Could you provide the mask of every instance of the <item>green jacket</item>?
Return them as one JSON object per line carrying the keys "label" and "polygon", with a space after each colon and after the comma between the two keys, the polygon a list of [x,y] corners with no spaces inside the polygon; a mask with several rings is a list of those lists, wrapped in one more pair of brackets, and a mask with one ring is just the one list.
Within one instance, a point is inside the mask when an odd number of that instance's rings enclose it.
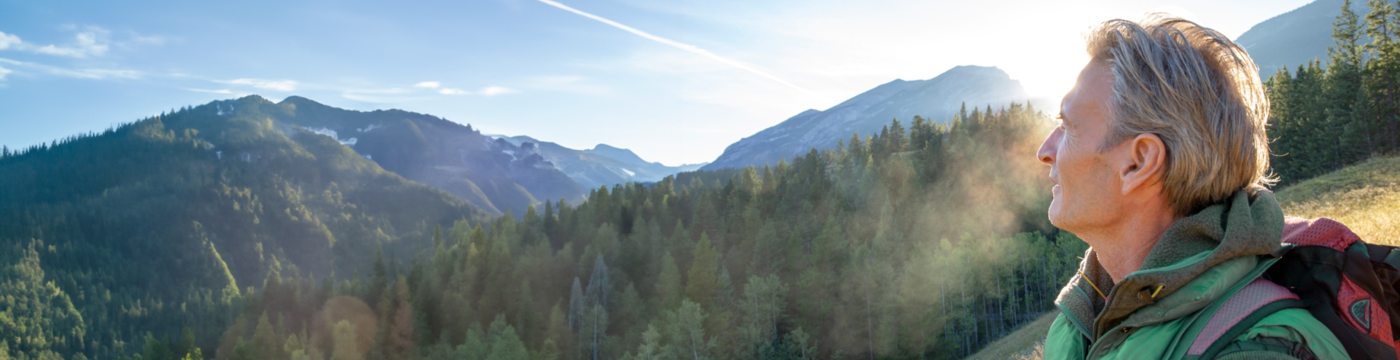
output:
{"label": "green jacket", "polygon": [[[1087,252],[1080,266],[1083,275],[1075,276],[1062,290],[1056,302],[1061,311],[1048,332],[1043,359],[1194,359],[1200,355],[1187,355],[1187,349],[1207,318],[1200,315],[1219,306],[1230,295],[1261,275],[1274,260],[1265,256],[1280,249],[1284,218],[1281,208],[1268,190],[1258,189],[1252,195],[1242,190],[1223,203],[1216,204],[1172,224],[1153,248],[1139,270],[1128,275],[1116,285],[1101,265],[1093,248]],[[1348,359],[1347,353],[1335,336],[1306,310],[1294,308],[1281,310],[1263,318],[1237,338],[1218,341],[1232,341],[1218,355],[1218,359],[1292,359],[1314,355],[1319,359]],[[1085,277],[1107,294],[1107,299],[1100,295]]]}

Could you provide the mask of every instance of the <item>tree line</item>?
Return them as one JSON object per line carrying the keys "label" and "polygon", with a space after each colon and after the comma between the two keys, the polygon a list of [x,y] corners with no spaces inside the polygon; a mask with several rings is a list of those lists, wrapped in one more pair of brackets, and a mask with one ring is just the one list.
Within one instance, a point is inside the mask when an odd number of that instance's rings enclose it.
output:
{"label": "tree line", "polygon": [[261,290],[248,297],[236,322],[221,336],[216,359],[493,359],[572,360],[595,359],[942,359],[963,357],[1049,310],[1061,284],[1073,273],[1087,245],[1047,224],[1044,212],[1049,201],[1043,166],[1030,155],[1048,127],[1046,117],[1026,104],[1014,104],[998,109],[963,109],[948,126],[916,116],[908,126],[896,119],[879,133],[842,140],[835,149],[812,151],[772,166],[686,173],[652,184],[624,184],[594,189],[582,205],[552,200],[518,218],[508,214],[486,224],[461,222],[434,230],[431,243],[409,263],[379,257],[368,275],[343,279],[269,276]]}
{"label": "tree line", "polygon": [[1369,12],[1363,17],[1354,12],[1350,0],[1346,0],[1334,24],[1333,37],[1336,45],[1330,47],[1326,64],[1316,60],[1298,66],[1292,73],[1286,67],[1269,77],[1265,85],[1271,108],[1268,130],[1272,143],[1272,166],[1283,186],[1311,178],[1378,155],[1393,153],[1400,149],[1400,40],[1400,14],[1391,1],[1368,0]]}

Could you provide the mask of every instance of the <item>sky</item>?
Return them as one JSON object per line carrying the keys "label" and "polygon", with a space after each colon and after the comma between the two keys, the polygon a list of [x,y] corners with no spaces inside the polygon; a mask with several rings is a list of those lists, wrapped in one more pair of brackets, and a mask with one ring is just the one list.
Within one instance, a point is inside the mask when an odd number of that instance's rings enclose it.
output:
{"label": "sky", "polygon": [[497,135],[526,135],[581,150],[603,143],[632,150],[645,159],[675,165],[713,161],[732,143],[808,109],[824,109],[894,79],[927,80],[957,65],[997,66],[1022,83],[1033,98],[1059,99],[1087,60],[1081,35],[1090,25],[1114,18],[1135,19],[1158,10],[1191,19],[1234,38],[1259,22],[1304,5],[1308,0],[1048,1],[610,0],[324,1],[245,1],[233,3],[190,1],[101,2],[0,0],[0,144],[16,149],[127,123],[177,108],[255,94],[276,102],[294,94],[333,106],[355,110],[398,109],[435,115]]}

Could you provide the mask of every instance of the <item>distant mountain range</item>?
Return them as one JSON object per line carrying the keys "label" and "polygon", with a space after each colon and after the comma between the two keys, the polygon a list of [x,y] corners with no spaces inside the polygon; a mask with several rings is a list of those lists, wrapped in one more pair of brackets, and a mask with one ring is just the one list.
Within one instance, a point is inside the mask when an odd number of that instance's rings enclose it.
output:
{"label": "distant mountain range", "polygon": [[275,104],[255,96],[211,103],[219,112],[235,115],[253,103],[264,107],[276,105],[285,110],[270,114],[275,123],[288,130],[297,127],[332,138],[382,167],[409,179],[447,191],[495,215],[513,210],[518,216],[528,207],[541,201],[562,199],[576,203],[583,200],[585,189],[528,148],[493,139],[470,127],[433,116],[399,110],[353,111],[327,106],[303,97],[293,96]]}
{"label": "distant mountain range", "polygon": [[269,272],[344,276],[367,270],[377,251],[406,260],[430,245],[435,226],[451,226],[455,221],[486,222],[492,215],[444,191],[398,176],[333,140],[277,119],[309,119],[322,112],[297,100],[275,104],[255,96],[197,106],[104,131],[80,136],[0,157],[0,243],[7,248],[36,239],[62,250],[49,257],[49,271],[72,271],[76,274],[102,274],[93,280],[112,287],[114,295],[132,299],[151,296],[171,304],[184,299],[181,292],[189,288],[237,293],[246,286],[259,284]]}
{"label": "distant mountain range", "polygon": [[[287,107],[289,111],[274,116],[279,123],[303,128],[332,138],[390,171],[449,192],[493,214],[512,213],[522,215],[529,206],[562,199],[575,204],[582,202],[590,189],[633,181],[642,182],[657,181],[671,174],[697,169],[699,165],[671,167],[645,161],[633,152],[603,144],[589,150],[576,150],[524,136],[508,137],[485,135],[471,127],[433,116],[399,110],[353,111],[328,106],[302,97],[292,96],[277,105]],[[231,101],[226,107],[233,113],[239,108]],[[261,101],[271,103],[257,97],[233,101]],[[216,107],[224,108],[223,102],[215,102]]]}
{"label": "distant mountain range", "polygon": [[772,165],[785,158],[790,159],[811,149],[834,148],[839,140],[848,138],[855,134],[863,135],[877,133],[893,119],[908,123],[916,114],[946,124],[965,105],[969,107],[1001,106],[1014,102],[1024,102],[1029,100],[1021,84],[996,67],[958,66],[928,80],[896,80],[876,87],[824,111],[808,109],[780,123],[730,145],[719,158],[701,169],[708,170],[754,166]]}
{"label": "distant mountain range", "polygon": [[629,182],[637,182],[646,183],[659,181],[666,177],[678,173],[696,170],[709,163],[691,164],[676,166],[667,166],[657,162],[647,162],[630,150],[611,146],[606,144],[598,144],[593,149],[577,150],[565,147],[552,142],[542,141],[526,136],[501,137],[515,145],[534,144],[537,152],[586,189],[594,189],[604,186]]}

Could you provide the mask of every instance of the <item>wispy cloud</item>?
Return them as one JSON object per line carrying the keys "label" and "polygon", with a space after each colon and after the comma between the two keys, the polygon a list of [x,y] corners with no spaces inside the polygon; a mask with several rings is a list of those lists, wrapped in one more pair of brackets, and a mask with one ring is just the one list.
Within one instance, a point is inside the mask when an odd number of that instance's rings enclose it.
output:
{"label": "wispy cloud", "polygon": [[475,95],[492,96],[519,92],[518,90],[497,86],[490,86],[477,91],[470,91],[454,88],[443,88],[438,91],[440,94],[449,95]]}
{"label": "wispy cloud", "polygon": [[0,50],[6,50],[12,47],[18,47],[24,44],[18,36],[11,34],[7,34],[3,32],[0,32]]}
{"label": "wispy cloud", "polygon": [[66,45],[45,45],[41,46],[26,42],[16,35],[0,32],[0,50],[12,49],[50,55],[78,58],[85,58],[91,56],[102,56],[109,50],[108,40],[110,32],[99,27],[90,26],[75,35],[74,42]]}
{"label": "wispy cloud", "polygon": [[129,42],[137,44],[162,45],[172,40],[169,37],[153,35],[149,36],[137,34],[133,32],[130,36]]}
{"label": "wispy cloud", "polygon": [[105,40],[98,37],[106,38],[105,33],[91,32],[80,32],[75,37],[75,44],[68,46],[46,45],[38,48],[34,50],[35,52],[52,55],[80,58],[84,58],[90,56],[100,56],[106,53],[109,48]]}
{"label": "wispy cloud", "polygon": [[0,67],[0,80],[4,80],[4,79],[8,74],[12,72],[12,71],[3,67]]}
{"label": "wispy cloud", "polygon": [[293,80],[272,80],[243,78],[225,81],[216,81],[216,82],[235,85],[240,85],[251,86],[260,89],[288,92],[297,90],[298,82]]}
{"label": "wispy cloud", "polygon": [[538,0],[541,2],[609,25],[642,37],[651,40],[675,47],[695,54],[700,55],[774,81],[806,93],[812,93],[811,91],[770,74],[738,62],[718,55],[693,45],[682,43],[651,34],[596,15],[578,10],[551,0]]}
{"label": "wispy cloud", "polygon": [[440,87],[441,85],[439,82],[435,81],[426,81],[415,84],[414,87],[429,88],[435,89]]}
{"label": "wispy cloud", "polygon": [[85,68],[81,69],[72,69],[30,62],[19,61],[5,58],[0,58],[0,63],[9,64],[15,66],[28,68],[50,74],[68,77],[99,80],[113,78],[137,79],[142,77],[142,73],[134,70],[106,69]]}

